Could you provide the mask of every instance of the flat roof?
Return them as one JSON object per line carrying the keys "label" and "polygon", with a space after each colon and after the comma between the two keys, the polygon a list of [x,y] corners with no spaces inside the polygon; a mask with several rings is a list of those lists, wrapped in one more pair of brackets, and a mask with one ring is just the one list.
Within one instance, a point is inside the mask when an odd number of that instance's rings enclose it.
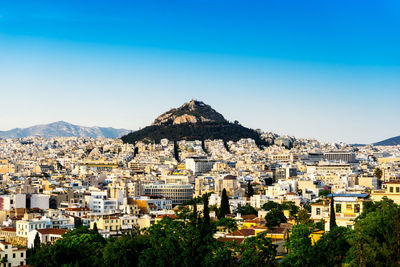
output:
{"label": "flat roof", "polygon": [[352,197],[365,198],[369,196],[370,195],[365,193],[363,194],[330,194],[326,196],[328,197]]}

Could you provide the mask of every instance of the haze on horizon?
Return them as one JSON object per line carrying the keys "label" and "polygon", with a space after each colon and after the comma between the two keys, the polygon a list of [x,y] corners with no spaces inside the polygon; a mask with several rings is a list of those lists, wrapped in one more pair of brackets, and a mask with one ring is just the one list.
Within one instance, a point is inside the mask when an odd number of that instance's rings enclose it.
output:
{"label": "haze on horizon", "polygon": [[324,141],[342,141],[350,143],[370,143],[400,135],[400,49],[400,3],[394,0],[372,1],[313,1],[303,2],[291,0],[285,1],[147,1],[72,1],[46,1],[2,1],[0,11],[0,130],[29,127],[38,124],[45,124],[61,120],[80,125],[135,129],[149,125],[158,115],[193,98],[204,101],[231,121],[237,120],[244,126],[299,137],[309,137]]}

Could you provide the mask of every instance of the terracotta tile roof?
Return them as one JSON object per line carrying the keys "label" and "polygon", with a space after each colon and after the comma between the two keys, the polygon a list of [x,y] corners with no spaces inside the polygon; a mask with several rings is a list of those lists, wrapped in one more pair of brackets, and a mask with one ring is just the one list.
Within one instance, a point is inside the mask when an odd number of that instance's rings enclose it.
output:
{"label": "terracotta tile roof", "polygon": [[387,182],[384,184],[400,184],[400,181],[389,181],[391,182]]}
{"label": "terracotta tile roof", "polygon": [[66,229],[59,229],[53,228],[49,228],[47,229],[38,229],[37,231],[42,234],[43,234],[47,235],[45,234],[61,235],[65,234],[68,230]]}
{"label": "terracotta tile roof", "polygon": [[246,229],[243,229],[232,232],[229,236],[226,237],[240,236],[247,237],[247,236],[251,236],[255,235],[255,230],[250,228]]}
{"label": "terracotta tile roof", "polygon": [[5,227],[1,229],[1,231],[16,232],[16,228],[6,227]]}
{"label": "terracotta tile roof", "polygon": [[244,220],[255,220],[253,219],[257,218],[257,216],[253,214],[248,214],[250,215],[241,215],[241,218]]}
{"label": "terracotta tile roof", "polygon": [[244,223],[260,223],[260,219],[257,218],[253,220],[245,220]]}
{"label": "terracotta tile roof", "polygon": [[172,219],[176,219],[178,217],[174,214],[162,214],[164,215],[160,215],[155,218],[161,218],[168,217]]}

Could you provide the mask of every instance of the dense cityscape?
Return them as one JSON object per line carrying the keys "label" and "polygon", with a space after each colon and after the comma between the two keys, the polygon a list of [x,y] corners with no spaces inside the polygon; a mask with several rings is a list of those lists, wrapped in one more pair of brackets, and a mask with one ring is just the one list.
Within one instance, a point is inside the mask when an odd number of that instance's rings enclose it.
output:
{"label": "dense cityscape", "polygon": [[[33,137],[0,139],[0,172],[1,182],[0,211],[1,225],[0,236],[2,240],[0,253],[2,262],[8,266],[30,265],[35,266],[59,266],[63,265],[96,266],[108,265],[217,266],[315,266],[358,265],[378,263],[394,266],[398,264],[399,232],[400,176],[400,146],[349,145],[342,143],[324,143],[311,139],[298,139],[257,130],[259,137],[269,145],[257,145],[253,139],[245,138],[234,141],[214,140],[172,141],[165,138],[158,143],[147,139],[133,143],[124,143],[120,138],[55,137],[51,138]],[[177,110],[190,106],[196,113],[205,103],[193,100]],[[191,118],[188,113],[175,118],[174,125],[195,124],[181,118]],[[384,233],[366,232],[365,224],[369,219],[368,227],[380,229]],[[393,214],[392,221],[384,221],[384,227],[376,219]],[[374,256],[367,253],[371,250],[375,250]]]}
{"label": "dense cityscape", "polygon": [[180,1],[64,0],[5,1],[0,4],[0,267],[260,267],[400,267],[400,0],[370,1],[223,0]]}

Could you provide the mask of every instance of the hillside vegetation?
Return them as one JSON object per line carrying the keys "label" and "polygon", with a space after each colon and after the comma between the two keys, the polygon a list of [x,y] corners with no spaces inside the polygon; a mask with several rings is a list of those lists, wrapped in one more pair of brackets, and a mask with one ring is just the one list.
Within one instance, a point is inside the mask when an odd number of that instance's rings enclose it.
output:
{"label": "hillside vegetation", "polygon": [[242,138],[250,138],[254,139],[257,145],[268,145],[265,141],[261,139],[259,134],[254,130],[241,126],[242,125],[226,122],[208,122],[204,123],[195,123],[197,124],[188,123],[172,125],[153,125],[146,127],[143,129],[129,134],[122,137],[123,142],[135,144],[138,141],[145,140],[158,143],[161,139],[166,138],[172,141],[187,140],[189,141],[194,140],[219,139],[226,141],[236,141]]}

